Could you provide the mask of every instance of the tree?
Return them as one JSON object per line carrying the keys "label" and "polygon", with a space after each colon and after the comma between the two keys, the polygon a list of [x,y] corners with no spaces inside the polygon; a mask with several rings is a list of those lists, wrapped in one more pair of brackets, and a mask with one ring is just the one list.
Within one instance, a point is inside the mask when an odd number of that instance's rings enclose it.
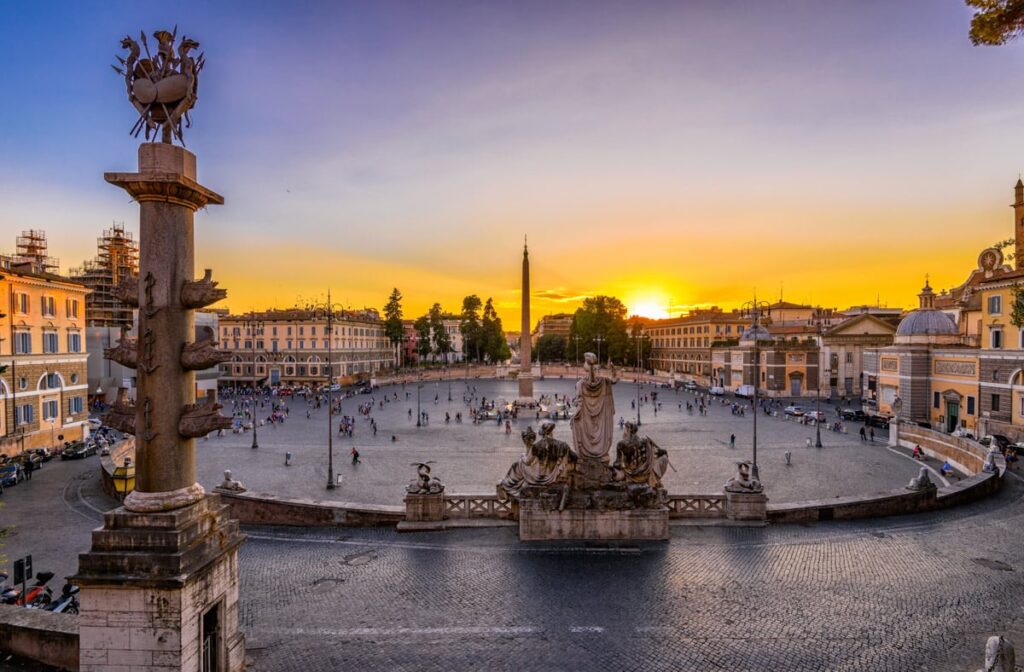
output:
{"label": "tree", "polygon": [[558,334],[545,334],[538,340],[536,349],[537,353],[537,357],[540,362],[564,361],[566,352],[566,341],[564,337]]}
{"label": "tree", "polygon": [[[1016,241],[1015,239],[1005,239],[1007,240],[1002,240],[991,246],[992,247],[1002,252],[1007,248],[1015,249],[1014,248]],[[1003,260],[1006,264],[1015,260],[1015,253],[1012,251],[1003,253]]]}
{"label": "tree", "polygon": [[460,317],[460,331],[462,335],[467,359],[472,355],[474,361],[480,361],[482,352],[482,327],[479,312],[482,306],[482,300],[475,294],[464,297],[462,305],[462,311]]}
{"label": "tree", "polygon": [[484,350],[489,361],[493,363],[508,360],[511,356],[511,352],[504,334],[502,323],[493,306],[492,298],[488,297],[484,307],[481,330]]}
{"label": "tree", "polygon": [[429,321],[431,329],[434,351],[443,358],[447,364],[447,355],[451,350],[451,346],[450,337],[444,323],[444,313],[439,303],[434,303],[429,312]]}
{"label": "tree", "polygon": [[402,320],[403,315],[401,306],[402,296],[401,292],[395,287],[390,295],[387,303],[384,308],[385,320],[384,326],[386,336],[394,348],[403,341],[404,334],[404,326]]}
{"label": "tree", "polygon": [[417,336],[417,340],[416,349],[421,361],[426,359],[432,353],[431,330],[431,324],[428,316],[424,315],[416,319],[413,326]]}
{"label": "tree", "polygon": [[[579,335],[581,352],[593,352],[597,355],[600,348],[600,361],[614,361],[620,364],[627,363],[630,345],[626,322],[627,309],[618,298],[606,296],[587,297],[574,315],[570,329],[570,341]],[[602,339],[599,348],[598,337]]]}
{"label": "tree", "polygon": [[974,9],[969,36],[971,41],[975,45],[983,45],[992,46],[1004,44],[1008,41],[1018,38],[1024,31],[1024,0],[966,0],[966,4]]}

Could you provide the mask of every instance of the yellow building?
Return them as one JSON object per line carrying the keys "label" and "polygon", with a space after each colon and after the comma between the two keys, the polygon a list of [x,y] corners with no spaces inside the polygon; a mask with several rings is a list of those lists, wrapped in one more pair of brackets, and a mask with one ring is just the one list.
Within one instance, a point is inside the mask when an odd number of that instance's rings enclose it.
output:
{"label": "yellow building", "polygon": [[87,435],[85,427],[88,415],[87,356],[85,349],[85,301],[88,291],[84,286],[52,273],[34,271],[30,263],[13,263],[0,271],[0,292],[6,306],[0,309],[0,402],[0,454],[12,455],[36,447],[54,448]]}
{"label": "yellow building", "polygon": [[705,385],[711,384],[712,374],[712,348],[717,345],[737,345],[743,330],[751,322],[736,310],[726,312],[716,306],[706,309],[697,309],[679,317],[651,321],[645,328],[645,333],[651,337],[651,365],[656,371],[681,377]]}

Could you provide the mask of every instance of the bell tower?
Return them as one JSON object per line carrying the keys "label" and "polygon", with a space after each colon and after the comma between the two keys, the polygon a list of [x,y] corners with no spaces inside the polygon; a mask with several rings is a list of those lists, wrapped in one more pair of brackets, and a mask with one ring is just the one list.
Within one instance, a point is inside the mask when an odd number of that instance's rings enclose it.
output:
{"label": "bell tower", "polygon": [[1015,229],[1015,250],[1014,265],[1015,269],[1020,270],[1024,267],[1024,181],[1019,178],[1015,186],[1015,197],[1012,206],[1014,210]]}

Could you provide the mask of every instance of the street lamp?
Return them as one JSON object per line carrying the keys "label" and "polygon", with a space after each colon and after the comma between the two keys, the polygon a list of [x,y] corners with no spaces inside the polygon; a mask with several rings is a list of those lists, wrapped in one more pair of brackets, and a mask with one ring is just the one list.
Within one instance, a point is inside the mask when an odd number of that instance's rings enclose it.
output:
{"label": "street lamp", "polygon": [[328,290],[326,303],[306,307],[312,312],[313,319],[322,319],[326,318],[328,337],[327,365],[326,369],[328,412],[328,471],[326,488],[330,490],[336,488],[333,465],[333,356],[332,344],[334,334],[333,325],[334,317],[343,315],[344,307],[340,304],[335,304],[331,302],[330,290]]}
{"label": "street lamp", "polygon": [[605,340],[600,334],[593,339],[597,344],[597,362],[599,366],[601,362],[600,351],[601,353],[601,343],[605,341]]}
{"label": "street lamp", "polygon": [[642,326],[638,325],[634,332],[634,337],[637,353],[636,376],[636,423],[638,427],[641,425],[640,413],[641,397],[641,349],[642,345],[641,336],[643,331]]}
{"label": "street lamp", "polygon": [[577,377],[579,377],[579,345],[580,337],[577,333],[573,338],[574,342],[575,340],[576,349],[575,366],[577,370]]}
{"label": "street lamp", "polygon": [[755,480],[759,480],[759,470],[757,460],[757,428],[758,406],[758,394],[760,378],[760,364],[758,340],[759,334],[758,328],[761,320],[770,316],[770,303],[756,300],[756,293],[754,299],[741,307],[742,314],[751,320],[751,327],[753,339],[753,428],[752,453],[752,476]]}
{"label": "street lamp", "polygon": [[264,321],[257,319],[255,312],[250,312],[248,316],[242,322],[250,336],[251,352],[251,368],[253,376],[252,383],[252,403],[251,416],[253,427],[253,436],[251,449],[258,449],[257,426],[257,405],[256,382],[257,378],[256,345],[256,337],[258,332],[262,335],[264,328]]}
{"label": "street lamp", "polygon": [[417,372],[417,421],[416,426],[421,428],[422,424],[422,416],[420,402],[420,390],[422,386],[422,370]]}
{"label": "street lamp", "polygon": [[119,499],[123,501],[126,496],[134,490],[135,484],[135,468],[130,457],[126,457],[122,466],[115,467],[111,477],[112,479],[115,491]]}
{"label": "street lamp", "polygon": [[818,360],[816,389],[815,408],[815,417],[816,435],[815,448],[822,448],[823,446],[821,439],[820,424],[820,401],[821,371],[821,362],[823,322],[820,314],[813,318],[818,338],[819,355]]}

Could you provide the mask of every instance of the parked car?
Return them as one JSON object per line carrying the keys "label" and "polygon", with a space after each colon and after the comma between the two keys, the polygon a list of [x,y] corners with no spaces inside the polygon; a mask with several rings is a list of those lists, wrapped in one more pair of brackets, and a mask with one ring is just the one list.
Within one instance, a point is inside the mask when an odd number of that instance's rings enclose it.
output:
{"label": "parked car", "polygon": [[1011,443],[1008,438],[1004,435],[998,434],[990,435],[996,446],[1001,450],[1005,450]]}
{"label": "parked car", "polygon": [[31,452],[35,453],[40,456],[43,462],[48,462],[54,457],[54,453],[49,448],[34,448]]}
{"label": "parked car", "polygon": [[96,454],[97,450],[95,444],[91,444],[80,441],[76,441],[67,445],[62,451],[61,456],[61,460],[76,459],[81,459]]}
{"label": "parked car", "polygon": [[24,479],[24,471],[20,464],[13,462],[0,466],[0,487],[6,487],[15,485]]}
{"label": "parked car", "polygon": [[881,415],[868,415],[865,420],[865,424],[868,426],[878,427],[884,429],[888,429],[889,425],[889,418]]}
{"label": "parked car", "polygon": [[752,398],[754,394],[755,390],[753,385],[740,385],[737,389],[735,393],[735,397],[746,398]]}
{"label": "parked car", "polygon": [[794,405],[789,405],[784,410],[784,414],[788,416],[799,417],[804,415],[804,410],[800,406]]}
{"label": "parked car", "polygon": [[713,386],[708,389],[708,394],[715,396],[724,396],[725,392],[724,388],[720,386]]}
{"label": "parked car", "polygon": [[867,416],[861,409],[844,409],[841,413],[843,419],[849,421],[864,421]]}
{"label": "parked car", "polygon": [[805,413],[805,416],[815,420],[819,422],[826,422],[826,414],[822,411],[809,411]]}
{"label": "parked car", "polygon": [[687,381],[683,386],[685,390],[694,391],[698,389],[698,385],[693,381]]}
{"label": "parked car", "polygon": [[34,450],[30,450],[17,456],[17,461],[23,465],[27,462],[31,462],[34,469],[41,469],[44,460],[42,456]]}

